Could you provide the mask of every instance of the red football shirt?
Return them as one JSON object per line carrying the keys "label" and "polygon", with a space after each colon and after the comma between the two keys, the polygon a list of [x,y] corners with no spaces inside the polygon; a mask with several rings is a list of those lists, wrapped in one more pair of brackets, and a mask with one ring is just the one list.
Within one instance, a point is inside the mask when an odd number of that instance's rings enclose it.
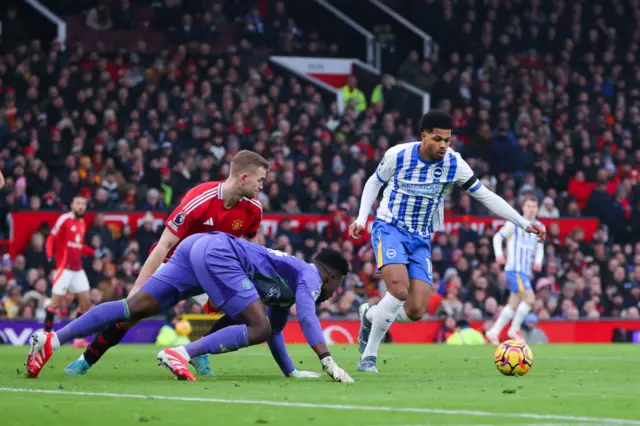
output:
{"label": "red football shirt", "polygon": [[[225,182],[208,182],[199,185],[187,192],[180,204],[170,215],[165,222],[165,226],[182,241],[189,236],[198,233],[211,232],[215,231],[224,232],[237,237],[245,236],[253,239],[259,228],[262,217],[262,208],[260,202],[256,199],[243,198],[230,208],[225,208],[222,196],[222,188]],[[168,256],[172,255],[173,249]]]}
{"label": "red football shirt", "polygon": [[84,244],[86,226],[83,218],[76,219],[73,213],[69,212],[62,215],[58,218],[47,240],[46,247],[46,253],[49,258],[53,256],[55,248],[56,269],[67,269],[73,271],[78,271],[83,269],[82,260],[82,254],[94,255],[94,250]]}

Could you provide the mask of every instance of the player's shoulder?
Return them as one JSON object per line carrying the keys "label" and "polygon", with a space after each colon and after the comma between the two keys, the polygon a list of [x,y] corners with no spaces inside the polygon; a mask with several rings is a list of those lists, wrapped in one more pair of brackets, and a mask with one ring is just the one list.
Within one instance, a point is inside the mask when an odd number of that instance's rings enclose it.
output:
{"label": "player's shoulder", "polygon": [[208,182],[204,182],[194,187],[185,194],[185,198],[186,200],[194,198],[204,194],[217,193],[222,182],[220,181],[212,181]]}
{"label": "player's shoulder", "polygon": [[73,219],[73,214],[72,212],[68,212],[59,216],[55,223],[53,228],[52,229],[52,234],[57,234],[61,229],[65,229],[72,223]]}
{"label": "player's shoulder", "polygon": [[399,144],[396,145],[388,149],[385,154],[388,155],[397,155],[402,152],[412,151],[415,147],[415,146],[420,144],[420,141],[414,141],[410,142],[407,142]]}
{"label": "player's shoulder", "polygon": [[251,214],[262,215],[263,212],[262,205],[259,199],[255,198],[250,198],[242,197],[241,202]]}
{"label": "player's shoulder", "polygon": [[220,182],[206,182],[196,186],[186,193],[181,203],[182,208],[180,210],[185,214],[187,214],[198,209],[202,210],[203,208],[207,210],[211,207],[211,203],[215,202],[220,200],[219,188]]}
{"label": "player's shoulder", "polygon": [[411,155],[416,146],[420,144],[419,140],[412,142],[408,142],[399,144],[392,147],[387,150],[382,161],[383,164],[388,161],[393,161],[397,165],[398,161],[402,161],[400,158],[401,155],[405,155],[404,159]]}
{"label": "player's shoulder", "polygon": [[449,147],[446,154],[445,159],[446,159],[450,162],[451,162],[455,161],[456,167],[464,166],[467,170],[469,167],[467,163],[460,153],[454,150],[450,147]]}
{"label": "player's shoulder", "polygon": [[72,221],[74,217],[72,212],[68,212],[59,216],[57,220],[57,224],[63,224],[67,222]]}
{"label": "player's shoulder", "polygon": [[448,158],[454,157],[457,159],[462,159],[462,158],[461,154],[450,147],[448,147],[446,153],[446,157],[450,157]]}

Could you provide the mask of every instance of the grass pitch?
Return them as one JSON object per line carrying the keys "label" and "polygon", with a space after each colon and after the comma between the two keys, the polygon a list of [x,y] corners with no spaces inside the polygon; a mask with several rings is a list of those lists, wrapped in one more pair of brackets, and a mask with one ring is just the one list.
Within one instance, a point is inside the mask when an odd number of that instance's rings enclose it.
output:
{"label": "grass pitch", "polygon": [[[355,426],[405,426],[453,424],[600,424],[605,425],[621,424],[640,425],[640,346],[622,345],[559,345],[533,346],[534,362],[531,372],[525,377],[504,377],[497,371],[492,359],[494,346],[456,347],[441,345],[382,345],[377,374],[358,373],[355,367],[358,357],[356,346],[332,346],[335,360],[350,373],[357,383],[349,385],[331,382],[327,375],[317,379],[290,379],[282,377],[266,346],[256,347],[210,358],[217,377],[199,378],[196,383],[175,381],[169,371],[156,366],[155,356],[159,348],[152,346],[123,345],[113,349],[85,376],[65,376],[63,368],[81,352],[67,346],[56,353],[38,379],[29,381],[22,376],[28,347],[0,347],[0,426],[58,426],[192,425]],[[299,370],[321,371],[320,365],[309,347],[292,345],[288,348]]]}

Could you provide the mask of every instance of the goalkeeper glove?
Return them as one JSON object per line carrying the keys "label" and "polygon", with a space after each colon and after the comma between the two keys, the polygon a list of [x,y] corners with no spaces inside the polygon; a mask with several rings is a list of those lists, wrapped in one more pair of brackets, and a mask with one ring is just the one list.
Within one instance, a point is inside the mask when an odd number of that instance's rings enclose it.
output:
{"label": "goalkeeper glove", "polygon": [[353,383],[354,381],[342,368],[338,366],[331,356],[327,356],[323,358],[322,357],[321,362],[323,366],[323,369],[334,381],[346,383]]}

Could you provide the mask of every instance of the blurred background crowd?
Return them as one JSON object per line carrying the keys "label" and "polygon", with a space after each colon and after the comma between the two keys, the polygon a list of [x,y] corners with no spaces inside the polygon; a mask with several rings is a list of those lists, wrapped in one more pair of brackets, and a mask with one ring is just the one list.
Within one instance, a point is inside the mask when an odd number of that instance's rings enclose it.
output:
{"label": "blurred background crowd", "polygon": [[[367,299],[377,300],[385,290],[375,267],[370,242],[348,240],[344,229],[356,214],[363,185],[389,146],[418,139],[417,124],[405,115],[397,88],[405,81],[431,94],[431,105],[448,109],[457,123],[452,147],[462,153],[483,183],[517,208],[520,198],[531,195],[540,200],[540,217],[596,217],[602,223],[590,243],[580,228],[564,239],[552,227],[542,271],[533,280],[538,297],[533,311],[540,318],[593,319],[607,316],[640,318],[640,165],[640,66],[638,61],[640,0],[602,2],[573,0],[389,0],[384,2],[433,37],[438,47],[427,59],[417,51],[404,49],[390,22],[378,20],[372,28],[387,54],[379,93],[363,93],[365,103],[348,102],[343,114],[309,82],[275,71],[266,60],[270,54],[341,58],[344,46],[322,36],[326,21],[305,26],[309,19],[293,16],[294,2],[225,0],[104,1],[87,10],[84,2],[61,0],[57,5],[82,32],[82,42],[71,39],[64,51],[59,42],[32,38],[33,28],[9,5],[3,18],[0,51],[0,167],[8,183],[0,195],[0,234],[9,239],[8,213],[19,210],[65,210],[76,193],[87,196],[91,211],[129,211],[170,212],[189,188],[204,181],[226,179],[230,158],[240,149],[250,149],[268,158],[272,166],[260,200],[266,213],[331,215],[331,223],[320,231],[312,224],[297,232],[284,220],[275,235],[260,234],[264,244],[307,258],[328,243],[341,249],[353,263],[353,272],[333,300],[322,305],[321,317],[357,317],[357,305]],[[506,301],[506,281],[493,256],[490,226],[478,233],[465,221],[459,230],[436,235],[433,241],[434,299],[431,315],[492,320]],[[87,244],[97,249],[95,258],[85,258],[94,303],[126,296],[159,231],[150,217],[134,234],[126,227],[114,236],[99,214],[86,232]],[[42,318],[51,284],[43,244],[50,230],[44,225],[21,256],[2,258],[0,270],[0,316]],[[445,206],[446,214],[480,216],[488,214],[464,192],[453,191]],[[199,311],[188,302],[178,305],[176,312]],[[339,8],[364,2],[332,1]],[[357,79],[350,79],[351,90],[359,90]],[[126,31],[127,38],[113,36],[113,31]]]}

